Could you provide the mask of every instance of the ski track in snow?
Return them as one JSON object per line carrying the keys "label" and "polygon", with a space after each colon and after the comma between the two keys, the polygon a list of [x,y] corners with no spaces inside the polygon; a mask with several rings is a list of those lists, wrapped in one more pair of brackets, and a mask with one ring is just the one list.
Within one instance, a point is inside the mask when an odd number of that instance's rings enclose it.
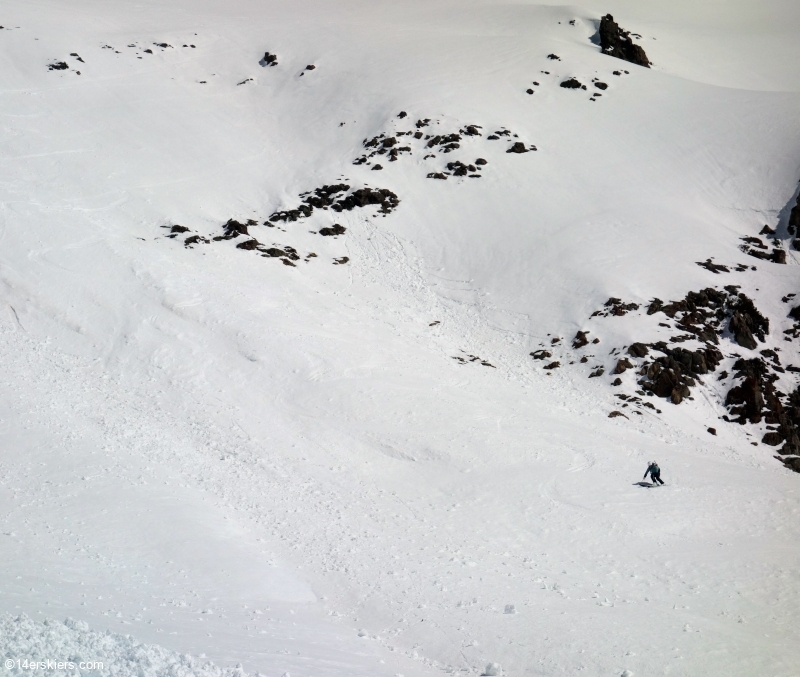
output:
{"label": "ski track in snow", "polygon": [[[341,8],[343,19],[320,3],[268,4],[280,30],[247,20],[263,10],[242,2],[233,18],[215,4],[155,6],[151,18],[129,6],[76,2],[72,8],[99,16],[84,25],[51,2],[52,15],[11,3],[0,39],[10,64],[2,107],[10,122],[2,143],[16,166],[2,171],[3,224],[0,289],[8,311],[0,316],[4,377],[0,385],[0,537],[3,541],[0,654],[65,660],[67,652],[113,663],[103,674],[429,675],[442,673],[481,674],[489,662],[500,662],[508,675],[634,674],[791,675],[796,672],[798,481],[749,438],[759,431],[717,422],[724,409],[713,396],[624,420],[607,418],[618,404],[605,384],[565,365],[550,376],[527,354],[557,333],[566,342],[608,295],[674,298],[701,284],[740,284],[770,304],[797,284],[795,257],[770,280],[733,274],[719,281],[692,264],[711,255],[735,257],[739,229],[778,213],[800,169],[790,118],[799,98],[786,87],[752,87],[755,65],[730,92],[734,74],[715,64],[706,71],[654,43],[654,60],[674,70],[632,76],[628,91],[620,82],[615,113],[593,118],[603,130],[631,127],[624,144],[595,138],[581,104],[559,103],[561,113],[526,113],[495,76],[520,88],[545,68],[611,69],[589,50],[590,18],[604,8],[470,6],[457,26],[468,35],[491,17],[485,49],[498,48],[494,76],[475,75],[499,99],[495,109],[445,53],[468,56],[469,47],[449,33],[435,44],[411,17],[408,41],[379,27],[385,4],[361,16],[359,2]],[[452,106],[463,124],[476,120],[525,132],[542,147],[523,173],[497,148],[482,179],[498,200],[424,179],[423,160],[373,173],[350,165],[362,139],[387,129],[399,109],[413,105],[412,119]],[[319,253],[319,260],[289,268],[221,243],[189,250],[161,236],[164,223],[184,223],[207,235],[225,221],[296,206],[293,196],[341,176],[353,185],[388,186],[402,198],[398,211],[383,219],[368,209],[336,216],[348,233],[337,240],[308,233],[331,221],[329,212],[273,230],[258,225],[256,238]],[[525,10],[540,21],[541,58],[497,46],[492,30],[509,31]],[[596,321],[598,364],[637,330],[630,317]],[[376,63],[387,70],[400,53],[416,67],[391,71],[406,103],[390,91],[366,56],[386,39]],[[660,461],[667,485],[656,492],[636,484],[651,457]],[[78,50],[82,74],[45,72],[46,60]],[[731,107],[754,127],[726,146],[738,120],[708,121]],[[658,253],[665,225],[681,217],[674,230],[686,251]],[[665,137],[639,148],[652,133],[628,110],[649,92],[642,114]],[[579,11],[583,38],[549,37]],[[324,30],[326,16],[355,41],[337,49]],[[251,74],[259,86],[232,103],[227,88]],[[337,136],[324,125],[358,116],[355,136]],[[136,62],[144,46],[162,38],[176,46]],[[275,70],[254,65],[266,48],[279,50]],[[431,26],[453,15],[443,2],[431,10]],[[687,122],[679,115],[702,101],[709,108]],[[567,101],[555,86],[532,99]],[[625,26],[653,25],[643,9]],[[644,221],[652,228],[641,245],[632,236]],[[615,180],[621,186],[619,203],[604,197]],[[550,40],[564,63],[545,62]],[[496,368],[452,359],[476,355]],[[608,162],[575,159],[615,151]],[[748,180],[730,174],[749,161]],[[203,77],[204,94],[186,94]],[[197,52],[176,56],[193,39]]]}

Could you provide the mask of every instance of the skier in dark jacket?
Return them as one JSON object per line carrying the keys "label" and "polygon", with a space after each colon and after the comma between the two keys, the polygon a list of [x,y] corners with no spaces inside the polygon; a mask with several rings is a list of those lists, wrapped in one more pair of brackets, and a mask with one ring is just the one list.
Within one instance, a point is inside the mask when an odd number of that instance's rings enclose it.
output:
{"label": "skier in dark jacket", "polygon": [[648,474],[650,475],[652,480],[653,484],[657,486],[660,482],[661,486],[665,483],[660,479],[660,469],[658,465],[655,461],[651,461],[649,465],[643,478],[643,480],[647,478]]}

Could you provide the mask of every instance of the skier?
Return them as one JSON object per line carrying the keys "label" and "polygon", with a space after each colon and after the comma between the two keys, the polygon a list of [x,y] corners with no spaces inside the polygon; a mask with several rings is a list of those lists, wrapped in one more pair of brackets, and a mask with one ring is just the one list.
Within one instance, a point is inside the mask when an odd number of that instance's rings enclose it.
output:
{"label": "skier", "polygon": [[643,478],[643,480],[647,478],[648,474],[650,475],[654,486],[658,486],[659,482],[662,486],[664,483],[660,478],[660,469],[658,465],[655,461],[651,461],[649,465]]}

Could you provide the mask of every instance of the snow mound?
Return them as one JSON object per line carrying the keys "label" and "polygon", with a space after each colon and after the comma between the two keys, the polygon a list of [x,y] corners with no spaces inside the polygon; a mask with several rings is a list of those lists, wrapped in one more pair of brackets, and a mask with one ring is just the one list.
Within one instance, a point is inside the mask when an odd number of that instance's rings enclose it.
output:
{"label": "snow mound", "polygon": [[[242,668],[221,668],[203,659],[171,651],[158,646],[140,643],[130,635],[121,635],[110,632],[103,633],[91,631],[86,623],[68,618],[64,623],[55,620],[35,621],[25,615],[0,615],[0,650],[7,672],[14,675],[29,674],[33,669],[46,670],[48,675],[101,675],[149,677],[245,677]],[[31,663],[40,663],[38,668],[31,667]]]}

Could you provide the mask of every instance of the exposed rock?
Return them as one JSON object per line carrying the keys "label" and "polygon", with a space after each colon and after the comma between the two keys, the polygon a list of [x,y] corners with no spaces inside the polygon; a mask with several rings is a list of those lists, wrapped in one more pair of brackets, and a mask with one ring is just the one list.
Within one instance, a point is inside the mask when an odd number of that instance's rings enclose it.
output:
{"label": "exposed rock", "polygon": [[324,185],[310,193],[302,194],[303,202],[297,209],[275,212],[270,217],[268,221],[274,223],[279,221],[291,222],[310,216],[315,208],[322,209],[329,208],[336,212],[347,211],[372,205],[380,206],[380,212],[386,214],[390,213],[398,206],[400,201],[397,195],[387,189],[362,188],[342,197],[341,194],[349,190],[350,186],[346,184]]}
{"label": "exposed rock", "polygon": [[791,211],[788,223],[788,232],[793,235],[800,235],[800,196],[798,196],[797,202]]}
{"label": "exposed rock", "polygon": [[427,178],[437,179],[442,180],[446,180],[447,176],[444,174],[440,172],[433,172],[427,174]]}
{"label": "exposed rock", "polygon": [[186,227],[181,225],[173,225],[170,230],[170,232],[175,234],[187,232],[190,230]]}
{"label": "exposed rock", "polygon": [[602,376],[605,370],[601,367],[590,373],[589,378],[595,378],[601,376]]}
{"label": "exposed rock", "polygon": [[614,20],[612,15],[608,14],[601,18],[599,30],[601,49],[604,54],[630,62],[634,64],[649,68],[651,63],[642,47],[634,43],[629,32],[623,30]]}
{"label": "exposed rock", "polygon": [[648,354],[648,348],[645,344],[641,343],[635,342],[627,350],[628,354],[634,357],[639,358],[645,358]]}
{"label": "exposed rock", "polygon": [[578,349],[588,345],[589,341],[587,334],[590,332],[578,331],[573,341],[572,346],[573,348]]}
{"label": "exposed rock", "polygon": [[560,83],[560,87],[570,89],[581,89],[585,90],[587,87],[574,78],[570,78]]}
{"label": "exposed rock", "polygon": [[617,375],[624,373],[628,369],[632,369],[634,365],[626,358],[619,359],[612,373],[612,374]]}
{"label": "exposed rock", "polygon": [[622,385],[622,381],[619,377],[615,379],[614,380],[611,384],[613,386],[617,386]]}
{"label": "exposed rock", "polygon": [[606,83],[598,81],[597,81],[593,83],[596,88],[604,91],[609,87]]}
{"label": "exposed rock", "polygon": [[318,231],[320,235],[327,236],[335,236],[343,234],[346,232],[346,228],[338,224],[334,224],[331,226],[322,228]]}
{"label": "exposed rock", "polygon": [[696,262],[698,266],[700,266],[716,274],[723,273],[721,272],[727,273],[731,271],[727,266],[713,263],[712,259],[710,258],[703,262]]}
{"label": "exposed rock", "polygon": [[751,299],[742,293],[737,296],[733,296],[729,302],[729,306],[733,311],[729,325],[729,329],[732,333],[737,344],[749,349],[755,349],[757,346],[754,335],[763,343],[765,339],[765,334],[769,333],[769,320],[762,315],[755,307]]}
{"label": "exposed rock", "polygon": [[548,350],[540,349],[535,351],[530,353],[530,354],[534,359],[539,360],[545,359],[550,357],[553,355]]}
{"label": "exposed rock", "polygon": [[555,361],[548,364],[543,367],[546,370],[550,370],[561,367],[560,366],[560,362],[559,361]]}
{"label": "exposed rock", "polygon": [[628,418],[625,414],[617,410],[613,410],[608,416],[609,418],[622,417]]}
{"label": "exposed rock", "polygon": [[623,316],[632,311],[639,309],[639,305],[634,303],[624,304],[620,298],[611,297],[606,301],[602,310],[595,311],[590,317],[600,316],[605,317],[610,316]]}
{"label": "exposed rock", "polygon": [[712,427],[709,427],[707,430],[708,433],[715,436],[717,435],[717,431],[716,428]]}
{"label": "exposed rock", "polygon": [[67,70],[70,66],[65,62],[55,62],[48,65],[48,70],[52,71],[55,70]]}

